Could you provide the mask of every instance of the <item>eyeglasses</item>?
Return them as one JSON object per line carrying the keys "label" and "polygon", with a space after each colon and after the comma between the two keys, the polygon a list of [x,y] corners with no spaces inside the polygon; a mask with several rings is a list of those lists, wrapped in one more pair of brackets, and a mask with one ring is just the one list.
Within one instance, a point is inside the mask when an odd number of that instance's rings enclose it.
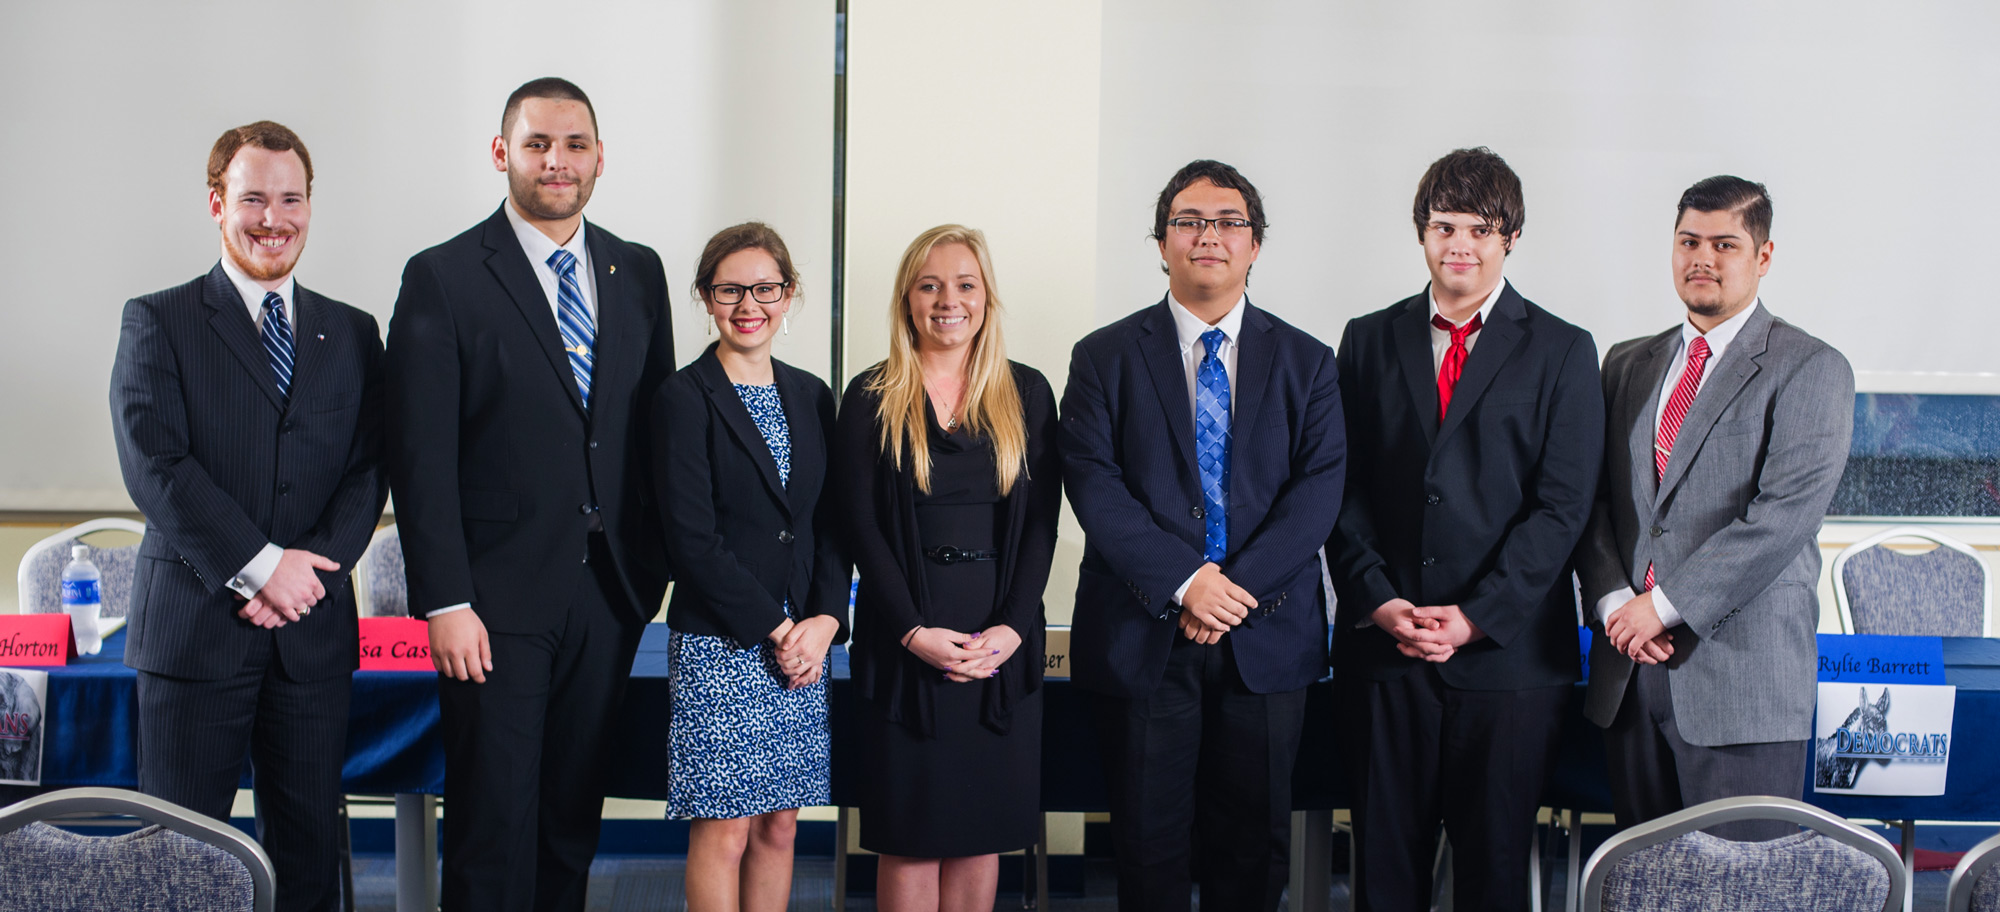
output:
{"label": "eyeglasses", "polygon": [[712,302],[733,305],[743,301],[746,291],[756,302],[768,304],[776,303],[782,299],[786,290],[791,283],[760,283],[747,286],[739,284],[712,284],[705,287]]}
{"label": "eyeglasses", "polygon": [[1237,237],[1259,226],[1249,220],[1240,218],[1222,218],[1176,217],[1168,220],[1167,224],[1179,234],[1188,237],[1198,237],[1206,233],[1208,225],[1213,225],[1220,237]]}

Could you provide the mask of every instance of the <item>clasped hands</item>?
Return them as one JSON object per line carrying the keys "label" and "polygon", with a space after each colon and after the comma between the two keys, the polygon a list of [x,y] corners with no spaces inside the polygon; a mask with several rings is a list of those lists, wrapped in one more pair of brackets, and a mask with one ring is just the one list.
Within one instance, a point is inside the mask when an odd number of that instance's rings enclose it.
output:
{"label": "clasped hands", "polygon": [[1485,637],[1485,633],[1465,615],[1459,605],[1417,606],[1406,599],[1396,598],[1384,603],[1370,615],[1374,625],[1391,635],[1399,652],[1408,657],[1438,663],[1448,661],[1459,648]]}
{"label": "clasped hands", "polygon": [[1192,577],[1182,597],[1178,626],[1183,635],[1197,643],[1204,645],[1216,643],[1229,631],[1243,622],[1258,603],[1253,595],[1224,576],[1216,563],[1210,562],[1203,564]]}
{"label": "clasped hands", "polygon": [[816,615],[797,621],[788,618],[767,637],[775,648],[775,658],[781,673],[787,677],[786,689],[793,691],[817,682],[823,674],[824,661],[832,639],[838,631],[838,620],[828,615]]}
{"label": "clasped hands", "polygon": [[265,629],[273,629],[301,619],[326,595],[326,590],[314,570],[332,572],[340,570],[340,564],[312,552],[299,549],[285,549],[269,580],[238,612],[239,617]]}
{"label": "clasped hands", "polygon": [[1649,591],[1638,595],[1610,613],[1605,620],[1604,633],[1611,645],[1637,663],[1650,665],[1667,661],[1673,654],[1672,635],[1666,632],[1654,603],[1653,591]]}
{"label": "clasped hands", "polygon": [[984,679],[997,675],[999,667],[1009,660],[1022,643],[1019,633],[1006,624],[999,624],[977,632],[965,633],[937,627],[917,627],[906,636],[905,647],[928,664],[942,671],[945,679],[952,682],[963,683]]}

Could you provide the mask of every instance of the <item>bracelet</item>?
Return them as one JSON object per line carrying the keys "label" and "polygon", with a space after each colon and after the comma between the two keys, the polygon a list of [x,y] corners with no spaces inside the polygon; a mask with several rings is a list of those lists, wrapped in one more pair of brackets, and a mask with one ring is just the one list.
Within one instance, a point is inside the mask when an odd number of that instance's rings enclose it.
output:
{"label": "bracelet", "polygon": [[921,631],[924,628],[920,625],[911,629],[901,640],[901,644],[904,648],[908,648],[910,643],[913,639],[917,632]]}

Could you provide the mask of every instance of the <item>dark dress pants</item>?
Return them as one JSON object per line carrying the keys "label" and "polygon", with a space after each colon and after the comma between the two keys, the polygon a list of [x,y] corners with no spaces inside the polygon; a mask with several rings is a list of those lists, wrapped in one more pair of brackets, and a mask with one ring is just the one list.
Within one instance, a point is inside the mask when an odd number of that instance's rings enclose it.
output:
{"label": "dark dress pants", "polygon": [[1305,690],[1256,695],[1243,685],[1228,635],[1219,644],[1196,645],[1177,632],[1162,681],[1147,699],[1096,698],[1095,706],[1109,790],[1120,912],[1185,912],[1191,908],[1190,882],[1200,883],[1202,912],[1269,912],[1276,908],[1288,878],[1292,775],[1304,719]]}
{"label": "dark dress pants", "polygon": [[1355,909],[1373,912],[1426,912],[1430,909],[1440,822],[1453,846],[1454,901],[1464,910],[1527,910],[1530,906],[1530,851],[1537,814],[1570,685],[1515,690],[1475,691],[1448,686],[1433,665],[1426,664],[1385,683],[1352,677],[1339,680],[1340,710],[1344,718],[1343,748],[1349,775],[1356,844]]}
{"label": "dark dress pants", "polygon": [[[1636,665],[1613,723],[1604,731],[1615,815],[1621,828],[1661,817],[1700,803],[1721,798],[1763,795],[1801,799],[1807,763],[1809,743],[1799,740],[1716,746],[1691,745],[1680,735],[1674,715],[1670,672],[1665,665]],[[1780,821],[1747,820],[1707,828],[1711,835],[1739,841],[1767,840],[1798,832],[1797,825]]]}
{"label": "dark dress pants", "polygon": [[287,678],[270,632],[250,650],[242,666],[220,680],[196,681],[143,672],[136,674],[138,790],[225,822],[229,820],[247,751],[252,765],[259,840],[271,859],[276,877],[276,907],[283,912],[330,912],[340,907],[339,844],[340,774],[345,752],[352,675],[342,674],[303,683]]}
{"label": "dark dress pants", "polygon": [[482,684],[439,676],[441,727],[447,762],[444,802],[442,908],[446,912],[498,912],[584,909],[589,869],[598,844],[604,792],[604,760],[643,627],[628,608],[600,534],[592,534],[589,565],[569,606],[551,606],[552,626],[532,634],[489,634],[493,667]]}

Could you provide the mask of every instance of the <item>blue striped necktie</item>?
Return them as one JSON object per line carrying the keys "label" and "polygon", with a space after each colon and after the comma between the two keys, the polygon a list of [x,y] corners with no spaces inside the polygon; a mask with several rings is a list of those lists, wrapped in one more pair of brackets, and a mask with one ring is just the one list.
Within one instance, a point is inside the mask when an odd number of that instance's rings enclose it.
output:
{"label": "blue striped necktie", "polygon": [[585,305],[576,276],[577,258],[568,251],[559,248],[546,261],[558,278],[558,322],[565,349],[575,376],[583,405],[589,409],[593,365],[595,328],[594,321]]}
{"label": "blue striped necktie", "polygon": [[289,405],[289,391],[294,365],[294,340],[291,326],[286,317],[282,299],[276,292],[267,292],[262,302],[264,316],[260,333],[273,373],[281,403]]}
{"label": "blue striped necktie", "polygon": [[1207,352],[1197,368],[1196,411],[1196,451],[1204,506],[1205,530],[1205,560],[1220,564],[1227,554],[1227,509],[1230,478],[1231,422],[1229,378],[1217,352],[1226,335],[1219,329],[1211,329],[1200,336]]}

